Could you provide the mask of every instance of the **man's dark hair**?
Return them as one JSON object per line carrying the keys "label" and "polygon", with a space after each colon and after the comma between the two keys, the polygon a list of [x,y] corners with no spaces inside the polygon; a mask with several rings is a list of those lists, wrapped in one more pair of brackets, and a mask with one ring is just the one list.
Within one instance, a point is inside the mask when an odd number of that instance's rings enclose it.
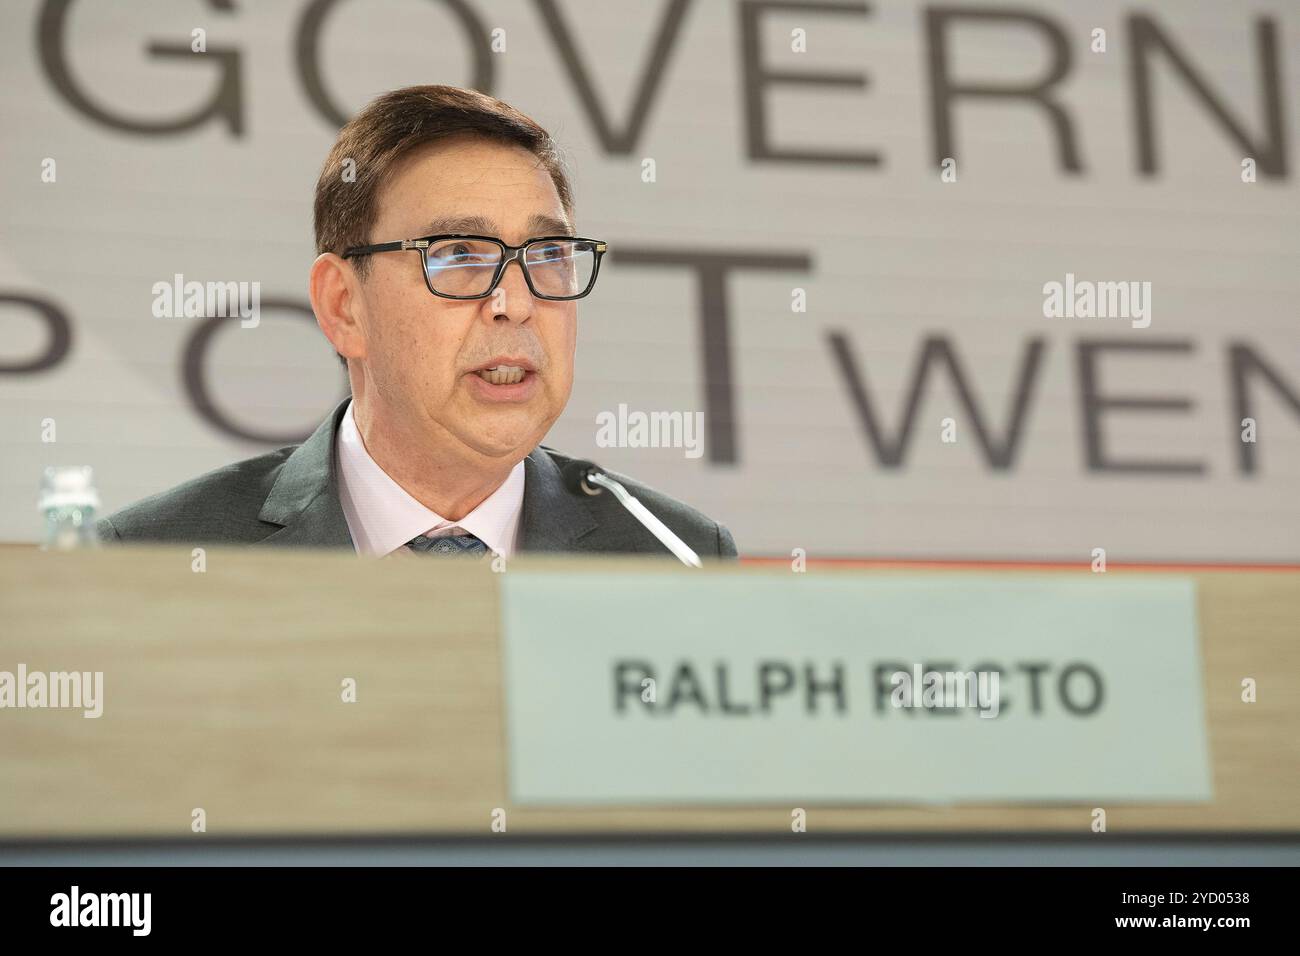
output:
{"label": "man's dark hair", "polygon": [[[418,147],[461,134],[471,134],[531,151],[550,175],[566,213],[572,213],[572,188],[562,157],[550,134],[530,117],[506,103],[478,91],[442,85],[420,85],[384,93],[361,110],[342,129],[322,168],[315,191],[314,226],[317,252],[342,254],[346,248],[404,237],[370,237],[370,232],[377,214],[379,193],[402,158]],[[368,257],[350,260],[363,279],[368,271]]]}

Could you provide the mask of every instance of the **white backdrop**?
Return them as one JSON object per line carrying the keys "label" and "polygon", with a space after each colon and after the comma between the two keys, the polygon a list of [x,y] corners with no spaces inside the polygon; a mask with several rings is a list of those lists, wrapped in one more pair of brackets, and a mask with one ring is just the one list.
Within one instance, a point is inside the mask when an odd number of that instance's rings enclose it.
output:
{"label": "white backdrop", "polygon": [[[611,243],[598,290],[581,304],[577,380],[571,403],[546,442],[668,490],[732,527],[743,554],[1077,560],[1104,546],[1110,559],[1268,562],[1300,559],[1300,197],[1296,183],[1300,12],[1291,2],[758,4],[731,0],[647,3],[400,0],[97,3],[6,0],[0,37],[0,205],[5,210],[0,275],[0,541],[36,540],[35,494],[44,464],[93,464],[107,511],[221,464],[305,437],[344,392],[343,372],[305,308],[314,181],[337,128],[330,111],[351,113],[381,90],[424,81],[480,86],[529,112],[562,142],[576,176],[579,231]],[[253,330],[228,320],[204,340],[205,319],[155,319],[151,288],[179,273],[192,280],[261,282],[263,321]],[[1044,318],[1043,285],[1071,274],[1086,280],[1151,282],[1151,326],[1113,318]],[[707,413],[706,451],[597,447],[598,414],[627,408]],[[745,261],[716,277],[653,258],[683,243],[715,263]],[[1043,98],[943,95],[949,87],[1024,87],[1049,80]],[[922,353],[933,359],[901,436]],[[204,385],[186,384],[186,354],[199,355]],[[1242,408],[1257,422],[1257,442],[1242,447]],[[945,356],[953,356],[976,412],[967,408]],[[942,157],[956,159],[956,182],[941,179]],[[206,53],[190,52],[194,29],[206,30]],[[1256,182],[1242,182],[1245,158],[1255,160]]]}

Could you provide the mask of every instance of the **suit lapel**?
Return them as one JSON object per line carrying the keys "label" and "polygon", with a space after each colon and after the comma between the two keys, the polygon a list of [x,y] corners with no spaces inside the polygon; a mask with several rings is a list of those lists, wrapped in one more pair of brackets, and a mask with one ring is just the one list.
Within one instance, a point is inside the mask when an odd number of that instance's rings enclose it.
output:
{"label": "suit lapel", "polygon": [[351,397],[343,401],[312,435],[288,457],[259,514],[260,520],[284,526],[258,543],[304,547],[354,547],[340,501],[334,447],[338,425]]}
{"label": "suit lapel", "polygon": [[582,550],[575,542],[599,526],[586,509],[582,508],[576,496],[565,488],[559,468],[543,446],[539,446],[525,458],[525,484],[520,526],[520,552],[546,552]]}
{"label": "suit lapel", "polygon": [[[345,399],[302,445],[288,457],[260,512],[259,520],[283,526],[258,543],[275,545],[353,548],[353,543],[340,502],[335,446],[338,425],[350,399]],[[599,526],[565,485],[557,465],[541,445],[525,458],[525,483],[520,525],[520,550],[546,552],[583,550],[574,544]]]}

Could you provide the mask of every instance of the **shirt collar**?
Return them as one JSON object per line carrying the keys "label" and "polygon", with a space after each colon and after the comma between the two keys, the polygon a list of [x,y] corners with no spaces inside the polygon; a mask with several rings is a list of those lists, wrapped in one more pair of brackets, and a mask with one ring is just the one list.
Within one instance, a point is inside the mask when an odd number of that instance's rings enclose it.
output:
{"label": "shirt collar", "polygon": [[522,461],[516,464],[502,484],[470,513],[454,522],[442,517],[415,499],[374,461],[366,449],[353,415],[353,405],[350,401],[339,427],[337,448],[339,461],[340,497],[357,552],[365,555],[384,556],[402,548],[418,534],[438,534],[455,526],[475,535],[495,553],[507,558],[514,552],[525,483],[525,467]]}

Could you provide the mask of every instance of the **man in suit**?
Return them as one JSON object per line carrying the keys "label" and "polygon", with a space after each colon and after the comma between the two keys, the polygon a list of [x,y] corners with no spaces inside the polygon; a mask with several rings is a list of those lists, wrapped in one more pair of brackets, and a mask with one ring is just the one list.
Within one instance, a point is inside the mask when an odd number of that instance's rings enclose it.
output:
{"label": "man in suit", "polygon": [[[317,182],[314,214],[318,256],[310,272],[310,298],[320,328],[347,367],[352,391],[306,442],[226,466],[120,510],[98,523],[104,540],[340,547],[375,557],[425,552],[511,555],[523,551],[669,554],[609,493],[587,497],[567,488],[560,471],[570,459],[539,443],[564,409],[572,387],[578,300],[593,289],[606,244],[575,232],[571,184],[549,133],[513,107],[478,92],[443,86],[419,86],[394,91],[377,98],[342,129]],[[737,555],[728,530],[692,508],[622,476],[617,478],[703,559]]]}

